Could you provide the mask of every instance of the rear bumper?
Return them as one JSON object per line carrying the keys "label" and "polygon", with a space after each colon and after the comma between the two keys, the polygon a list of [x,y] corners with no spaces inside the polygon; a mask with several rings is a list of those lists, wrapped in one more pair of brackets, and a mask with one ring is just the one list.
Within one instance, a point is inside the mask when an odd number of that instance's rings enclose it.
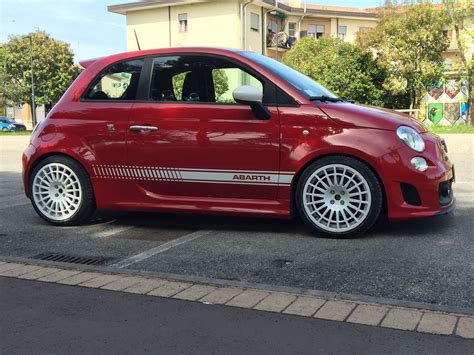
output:
{"label": "rear bumper", "polygon": [[29,175],[31,164],[36,153],[36,147],[31,144],[29,144],[29,145],[24,152],[22,156],[22,175],[25,194],[28,198],[30,198],[29,187]]}

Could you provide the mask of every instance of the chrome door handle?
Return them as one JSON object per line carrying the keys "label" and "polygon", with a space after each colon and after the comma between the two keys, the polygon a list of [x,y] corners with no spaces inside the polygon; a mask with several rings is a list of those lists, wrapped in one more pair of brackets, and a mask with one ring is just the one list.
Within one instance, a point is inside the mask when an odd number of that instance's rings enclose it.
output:
{"label": "chrome door handle", "polygon": [[151,132],[157,131],[158,129],[158,127],[152,126],[130,126],[129,128],[131,131],[140,132],[146,131]]}

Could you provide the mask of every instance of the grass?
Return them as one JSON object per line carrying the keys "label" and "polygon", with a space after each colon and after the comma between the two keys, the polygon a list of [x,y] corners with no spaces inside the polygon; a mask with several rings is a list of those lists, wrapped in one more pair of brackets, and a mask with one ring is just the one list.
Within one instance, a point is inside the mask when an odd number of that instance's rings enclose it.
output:
{"label": "grass", "polygon": [[470,125],[462,124],[463,125],[445,126],[427,126],[428,129],[432,132],[437,134],[456,133],[474,133],[474,125]]}
{"label": "grass", "polygon": [[26,136],[31,135],[32,131],[28,131],[28,130],[26,131],[16,131],[8,132],[0,131],[0,136]]}

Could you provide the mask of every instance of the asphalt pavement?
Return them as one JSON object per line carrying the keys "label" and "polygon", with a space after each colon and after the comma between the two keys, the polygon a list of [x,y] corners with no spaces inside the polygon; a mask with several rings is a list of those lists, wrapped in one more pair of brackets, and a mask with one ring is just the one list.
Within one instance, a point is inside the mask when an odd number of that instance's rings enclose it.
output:
{"label": "asphalt pavement", "polygon": [[439,336],[315,319],[221,306],[93,289],[0,277],[0,354],[79,354],[90,353],[111,354],[142,353],[165,354],[242,354],[247,353],[270,354],[424,354],[472,354],[472,341],[454,337]]}

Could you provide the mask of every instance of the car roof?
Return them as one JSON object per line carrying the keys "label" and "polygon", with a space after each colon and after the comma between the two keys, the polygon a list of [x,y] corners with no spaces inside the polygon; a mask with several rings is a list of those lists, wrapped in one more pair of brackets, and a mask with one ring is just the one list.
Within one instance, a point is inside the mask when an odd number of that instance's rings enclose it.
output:
{"label": "car roof", "polygon": [[125,52],[103,57],[90,59],[81,61],[79,63],[83,68],[87,68],[94,63],[98,62],[111,63],[117,61],[138,57],[145,56],[165,54],[181,54],[185,53],[208,54],[234,54],[242,51],[241,49],[218,47],[173,47],[171,48],[165,48],[151,49],[135,51]]}

